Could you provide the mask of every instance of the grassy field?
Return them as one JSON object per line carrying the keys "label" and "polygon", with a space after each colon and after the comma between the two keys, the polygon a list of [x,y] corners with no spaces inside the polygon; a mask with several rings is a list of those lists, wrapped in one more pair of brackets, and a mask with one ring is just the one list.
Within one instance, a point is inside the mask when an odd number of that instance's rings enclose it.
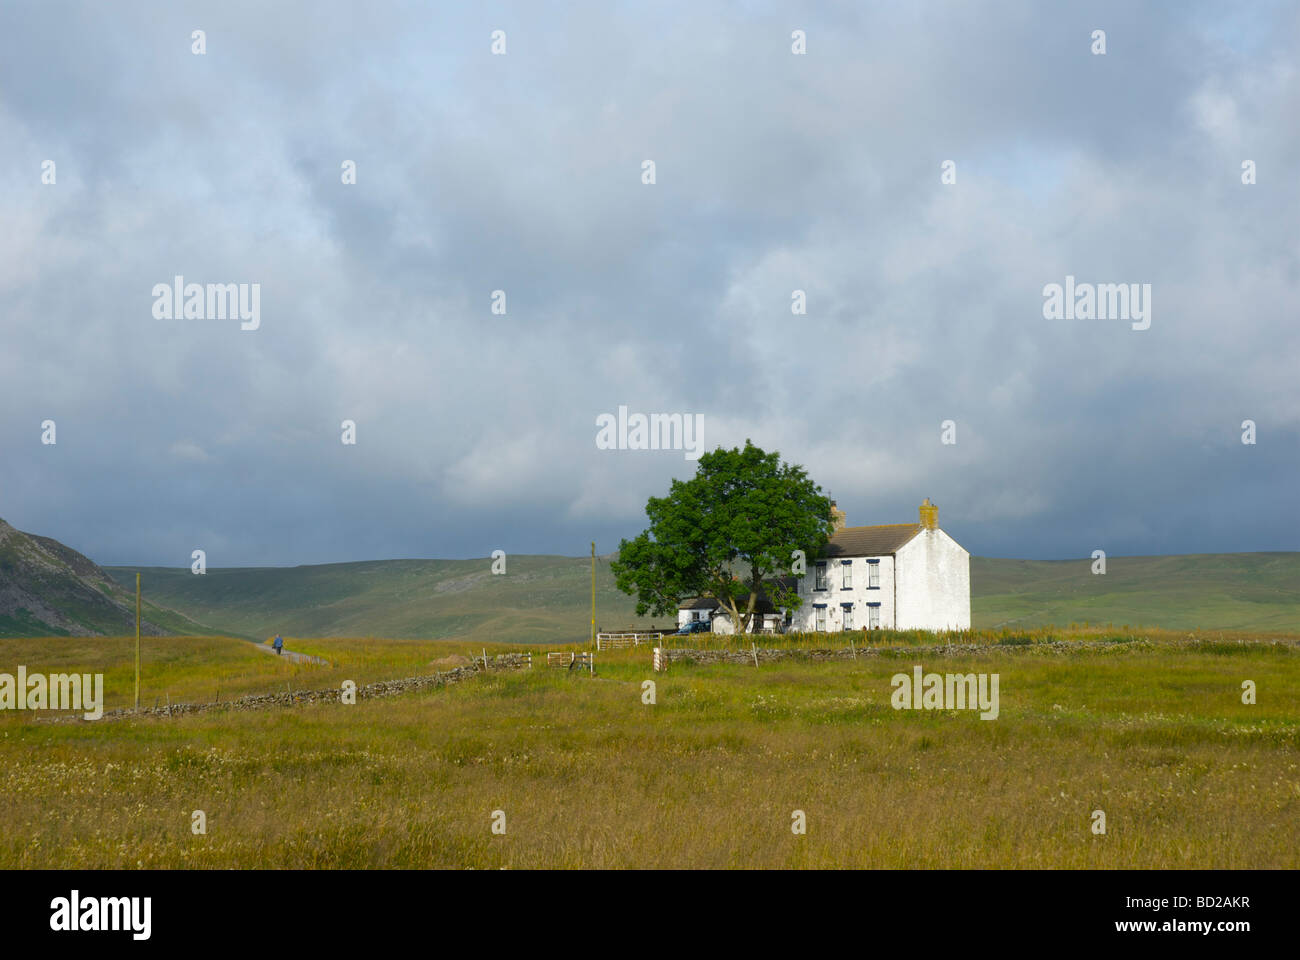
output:
{"label": "grassy field", "polygon": [[[855,662],[784,661],[760,666],[675,664],[667,675],[652,674],[646,649],[599,654],[596,678],[542,669],[481,675],[451,686],[348,706],[329,704],[94,723],[50,723],[10,712],[0,727],[0,867],[1224,867],[1300,867],[1300,652],[1295,639],[1075,630],[1069,647],[1045,644],[1055,633],[980,633],[980,651],[950,657],[910,636],[881,635],[882,649]],[[317,688],[430,671],[479,650],[467,644],[329,638],[290,644],[331,658],[333,666],[291,666],[235,640],[156,640],[146,670],[177,700],[210,698],[214,689]],[[998,672],[1001,716],[988,722],[967,711],[894,711],[889,677],[919,664],[939,672]],[[49,669],[53,649],[72,643],[100,644],[58,654],[83,670],[118,663],[130,641],[59,641],[37,648],[0,640],[0,669]],[[117,701],[130,694],[129,661],[106,678]],[[1098,808],[1107,814],[1107,835],[1093,836],[1090,816]],[[1257,683],[1258,704],[1241,704],[1241,681]],[[206,836],[189,830],[195,808],[208,815]],[[805,811],[807,835],[791,834],[793,810]],[[645,679],[658,682],[655,705],[641,702]],[[789,647],[819,645],[827,639],[781,638]],[[490,832],[496,810],[505,811],[506,834]]]}
{"label": "grassy field", "polygon": [[[198,577],[185,568],[105,568],[119,582],[133,586],[136,569],[143,573],[144,596],[220,633],[260,640],[277,632],[306,636],[351,637],[372,633],[388,637],[461,640],[476,644],[579,641],[589,633],[590,561],[584,558],[510,556],[506,576],[491,575],[488,560],[403,560],[277,568],[215,568]],[[1092,575],[1090,559],[1050,562],[971,558],[972,617],[975,628],[1062,626],[1079,623],[1206,629],[1300,632],[1300,553],[1111,558],[1106,576]],[[667,618],[636,618],[633,600],[615,589],[607,558],[597,561],[597,621],[602,627],[663,626]]]}
{"label": "grassy field", "polygon": [[1300,552],[1109,558],[1106,575],[1092,575],[1091,560],[1039,561],[972,558],[972,619],[977,628],[1081,623],[1156,626],[1177,630],[1205,629],[1300,632]]}

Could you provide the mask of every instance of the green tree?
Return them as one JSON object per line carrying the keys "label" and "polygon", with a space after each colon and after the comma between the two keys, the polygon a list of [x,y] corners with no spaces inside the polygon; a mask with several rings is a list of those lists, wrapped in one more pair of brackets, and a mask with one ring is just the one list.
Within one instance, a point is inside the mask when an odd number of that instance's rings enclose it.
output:
{"label": "green tree", "polygon": [[801,602],[793,589],[770,578],[790,573],[798,550],[806,557],[820,554],[833,530],[831,503],[801,467],[781,462],[778,452],[767,453],[747,440],[744,449],[718,449],[700,457],[695,476],[687,481],[674,480],[667,498],[650,497],[645,511],[651,526],[632,540],[623,540],[612,567],[619,590],[637,597],[637,615],[675,613],[681,600],[692,596],[717,599],[741,633],[749,631],[758,600],[764,592],[777,608],[797,609]]}

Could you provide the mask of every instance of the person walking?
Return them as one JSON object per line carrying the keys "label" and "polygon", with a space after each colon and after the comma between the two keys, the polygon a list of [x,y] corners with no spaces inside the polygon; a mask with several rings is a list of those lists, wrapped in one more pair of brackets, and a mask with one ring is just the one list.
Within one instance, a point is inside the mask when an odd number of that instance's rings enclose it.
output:
{"label": "person walking", "polygon": [[281,635],[276,635],[273,642],[273,646],[277,654],[278,655],[282,655],[283,645],[283,641]]}

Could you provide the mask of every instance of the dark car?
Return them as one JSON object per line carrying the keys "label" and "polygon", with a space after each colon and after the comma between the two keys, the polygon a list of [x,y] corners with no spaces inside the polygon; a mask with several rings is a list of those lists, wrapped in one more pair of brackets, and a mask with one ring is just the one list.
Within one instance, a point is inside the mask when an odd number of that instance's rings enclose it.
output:
{"label": "dark car", "polygon": [[685,635],[702,632],[710,632],[711,626],[710,621],[701,620],[699,621],[690,621],[681,626],[675,635]]}

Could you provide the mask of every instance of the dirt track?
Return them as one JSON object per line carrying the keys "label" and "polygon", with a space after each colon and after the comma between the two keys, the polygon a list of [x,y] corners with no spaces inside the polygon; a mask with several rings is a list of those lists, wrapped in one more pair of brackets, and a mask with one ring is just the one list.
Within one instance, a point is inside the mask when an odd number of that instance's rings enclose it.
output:
{"label": "dirt track", "polygon": [[[285,647],[280,655],[295,663],[313,663],[321,665],[328,665],[330,662],[323,658],[302,653],[293,652]],[[275,655],[275,649],[266,643],[253,643],[257,648],[270,655]]]}

